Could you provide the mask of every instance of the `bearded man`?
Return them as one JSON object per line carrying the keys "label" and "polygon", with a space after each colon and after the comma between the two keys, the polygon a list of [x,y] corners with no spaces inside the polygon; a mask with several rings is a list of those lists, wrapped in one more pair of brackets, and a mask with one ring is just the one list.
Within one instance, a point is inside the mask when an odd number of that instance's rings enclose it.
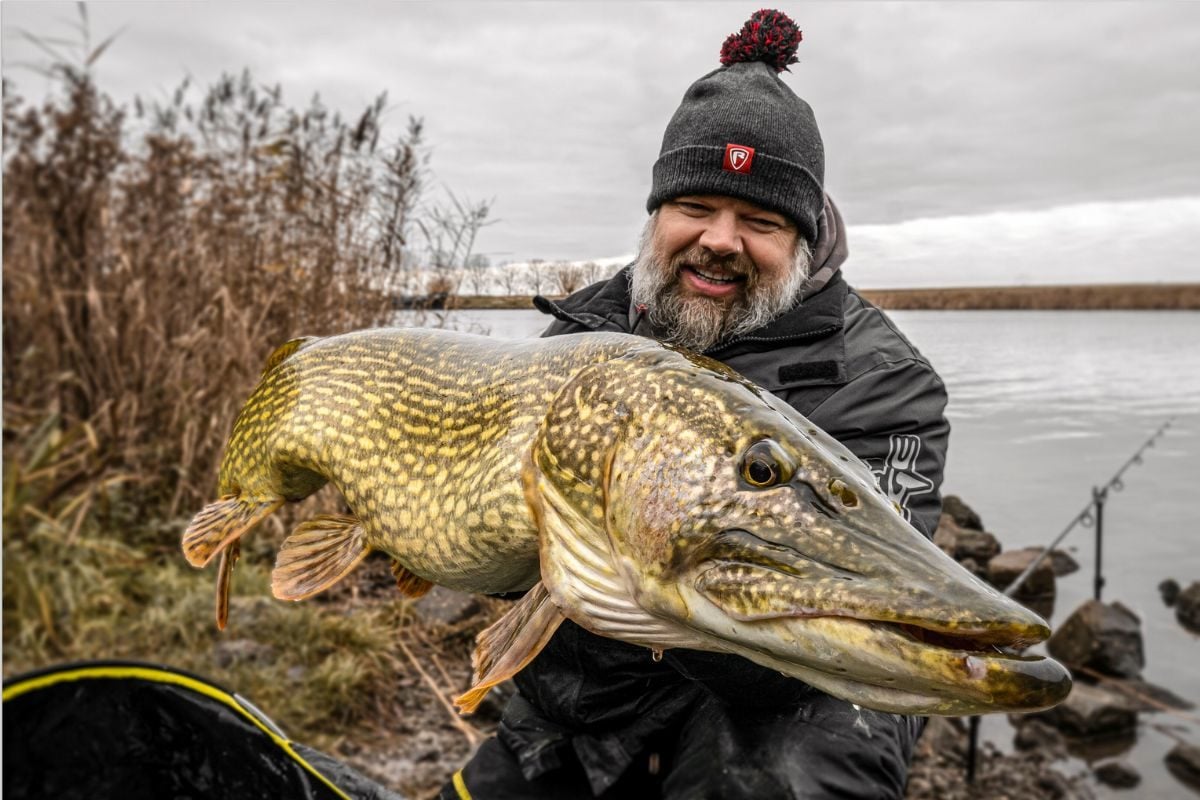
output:
{"label": "bearded man", "polygon": [[[799,31],[782,13],[763,11],[725,44],[721,67],[692,84],[666,130],[647,205],[650,214],[636,261],[616,276],[557,302],[538,297],[536,307],[556,318],[545,335],[616,330],[669,342],[716,358],[786,401],[865,460],[914,526],[930,536],[940,514],[940,487],[949,431],[944,387],[937,374],[887,317],[847,285],[839,271],[848,254],[841,216],[824,190],[824,149],[813,113],[777,76],[793,61]],[[567,620],[535,660],[514,678],[517,688],[497,732],[443,791],[443,798],[777,798],[897,798],[903,795],[912,746],[923,725],[919,719],[862,709],[736,656],[671,649],[657,661],[647,649],[596,636]]]}

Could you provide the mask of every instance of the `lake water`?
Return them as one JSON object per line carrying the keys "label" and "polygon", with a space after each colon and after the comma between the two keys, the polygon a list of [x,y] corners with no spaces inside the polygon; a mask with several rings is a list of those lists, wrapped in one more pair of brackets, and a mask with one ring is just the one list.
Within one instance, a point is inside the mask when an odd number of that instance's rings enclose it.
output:
{"label": "lake water", "polygon": [[[889,315],[943,376],[951,396],[947,412],[953,428],[943,493],[959,495],[981,515],[985,526],[1009,549],[1049,543],[1090,501],[1092,486],[1104,484],[1170,416],[1175,421],[1139,464],[1126,472],[1123,491],[1111,493],[1104,514],[1104,600],[1119,600],[1141,617],[1146,651],[1145,677],[1200,705],[1200,638],[1185,631],[1161,601],[1156,585],[1171,576],[1183,586],[1200,579],[1200,312],[897,311]],[[1144,776],[1136,796],[1170,797],[1188,794],[1165,770],[1162,760],[1177,735],[1200,744],[1199,710],[1186,719],[1164,714],[1142,714],[1138,744],[1123,754]],[[508,338],[536,336],[550,319],[533,310],[455,312],[423,321]],[[1081,565],[1081,570],[1060,580],[1053,624],[1058,624],[1092,592],[1094,553],[1092,529],[1078,528],[1063,543]],[[984,734],[1005,750],[1011,748],[1011,731],[1001,716],[985,719]],[[1098,786],[1100,797],[1132,796]]]}

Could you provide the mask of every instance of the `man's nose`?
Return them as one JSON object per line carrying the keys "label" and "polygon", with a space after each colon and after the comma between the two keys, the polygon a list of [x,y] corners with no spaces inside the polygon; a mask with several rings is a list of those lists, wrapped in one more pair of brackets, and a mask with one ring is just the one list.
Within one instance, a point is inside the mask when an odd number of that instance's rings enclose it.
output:
{"label": "man's nose", "polygon": [[727,256],[741,253],[743,248],[736,217],[733,213],[719,212],[711,216],[698,242],[699,245],[719,256]]}

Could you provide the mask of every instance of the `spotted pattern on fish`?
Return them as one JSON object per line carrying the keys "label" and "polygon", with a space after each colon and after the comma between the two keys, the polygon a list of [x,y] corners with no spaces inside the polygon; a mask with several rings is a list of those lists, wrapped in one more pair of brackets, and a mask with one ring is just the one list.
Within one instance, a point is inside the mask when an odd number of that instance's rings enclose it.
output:
{"label": "spotted pattern on fish", "polygon": [[[339,581],[373,549],[389,554],[400,590],[416,596],[433,584],[474,592],[531,591],[478,640],[476,686],[459,701],[467,709],[532,659],[565,617],[597,633],[647,647],[651,654],[675,646],[736,653],[848,700],[899,713],[968,713],[1039,708],[1059,701],[1070,687],[1066,671],[1051,660],[995,652],[998,645],[1021,646],[1048,637],[1046,622],[974,578],[911,527],[880,489],[866,466],[789,406],[717,362],[626,334],[591,334],[512,342],[450,332],[408,329],[367,331],[324,339],[291,341],[270,357],[262,378],[236,423],[219,476],[220,498],[197,514],[184,536],[184,554],[198,567],[221,555],[219,592],[226,592],[239,538],[285,501],[301,499],[333,482],[353,513],[305,520],[282,544],[271,583],[277,598],[300,600]],[[228,604],[218,596],[219,623]]]}
{"label": "spotted pattern on fish", "polygon": [[[537,537],[519,482],[520,464],[558,387],[585,366],[628,353],[639,344],[633,337],[568,337],[579,341],[539,340],[521,345],[450,332],[399,329],[363,332],[310,341],[267,371],[237,420],[220,472],[219,493],[264,502],[273,498],[302,499],[330,479],[362,522],[369,545],[390,553],[413,574],[453,588],[494,592],[526,588],[537,579]],[[580,431],[579,449],[595,446],[595,431]],[[430,535],[430,531],[450,531],[457,535]]]}

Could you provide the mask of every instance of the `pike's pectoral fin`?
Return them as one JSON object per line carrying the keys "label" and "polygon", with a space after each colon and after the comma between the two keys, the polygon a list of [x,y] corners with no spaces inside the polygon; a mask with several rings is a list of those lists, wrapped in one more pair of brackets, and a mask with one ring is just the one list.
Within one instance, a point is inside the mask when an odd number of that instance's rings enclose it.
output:
{"label": "pike's pectoral fin", "polygon": [[280,549],[272,575],[272,591],[276,598],[286,600],[301,600],[332,586],[356,567],[370,551],[362,525],[356,517],[342,515],[322,515],[300,524],[287,538]]}
{"label": "pike's pectoral fin", "polygon": [[206,566],[215,556],[280,507],[284,502],[284,498],[253,499],[231,494],[206,506],[195,515],[182,537],[182,549],[189,563],[196,567]]}
{"label": "pike's pectoral fin", "polygon": [[455,700],[455,705],[462,714],[473,712],[491,688],[516,674],[530,662],[548,642],[565,618],[553,603],[543,583],[539,582],[504,616],[477,636],[477,645],[473,655],[474,680],[471,688]]}
{"label": "pike's pectoral fin", "polygon": [[420,598],[429,592],[434,584],[430,581],[420,577],[411,572],[398,561],[392,560],[391,570],[396,580],[397,589],[408,598]]}
{"label": "pike's pectoral fin", "polygon": [[234,541],[231,545],[222,550],[218,571],[218,579],[216,587],[216,623],[219,630],[224,630],[227,624],[229,608],[229,599],[233,569],[240,555],[240,542]]}

